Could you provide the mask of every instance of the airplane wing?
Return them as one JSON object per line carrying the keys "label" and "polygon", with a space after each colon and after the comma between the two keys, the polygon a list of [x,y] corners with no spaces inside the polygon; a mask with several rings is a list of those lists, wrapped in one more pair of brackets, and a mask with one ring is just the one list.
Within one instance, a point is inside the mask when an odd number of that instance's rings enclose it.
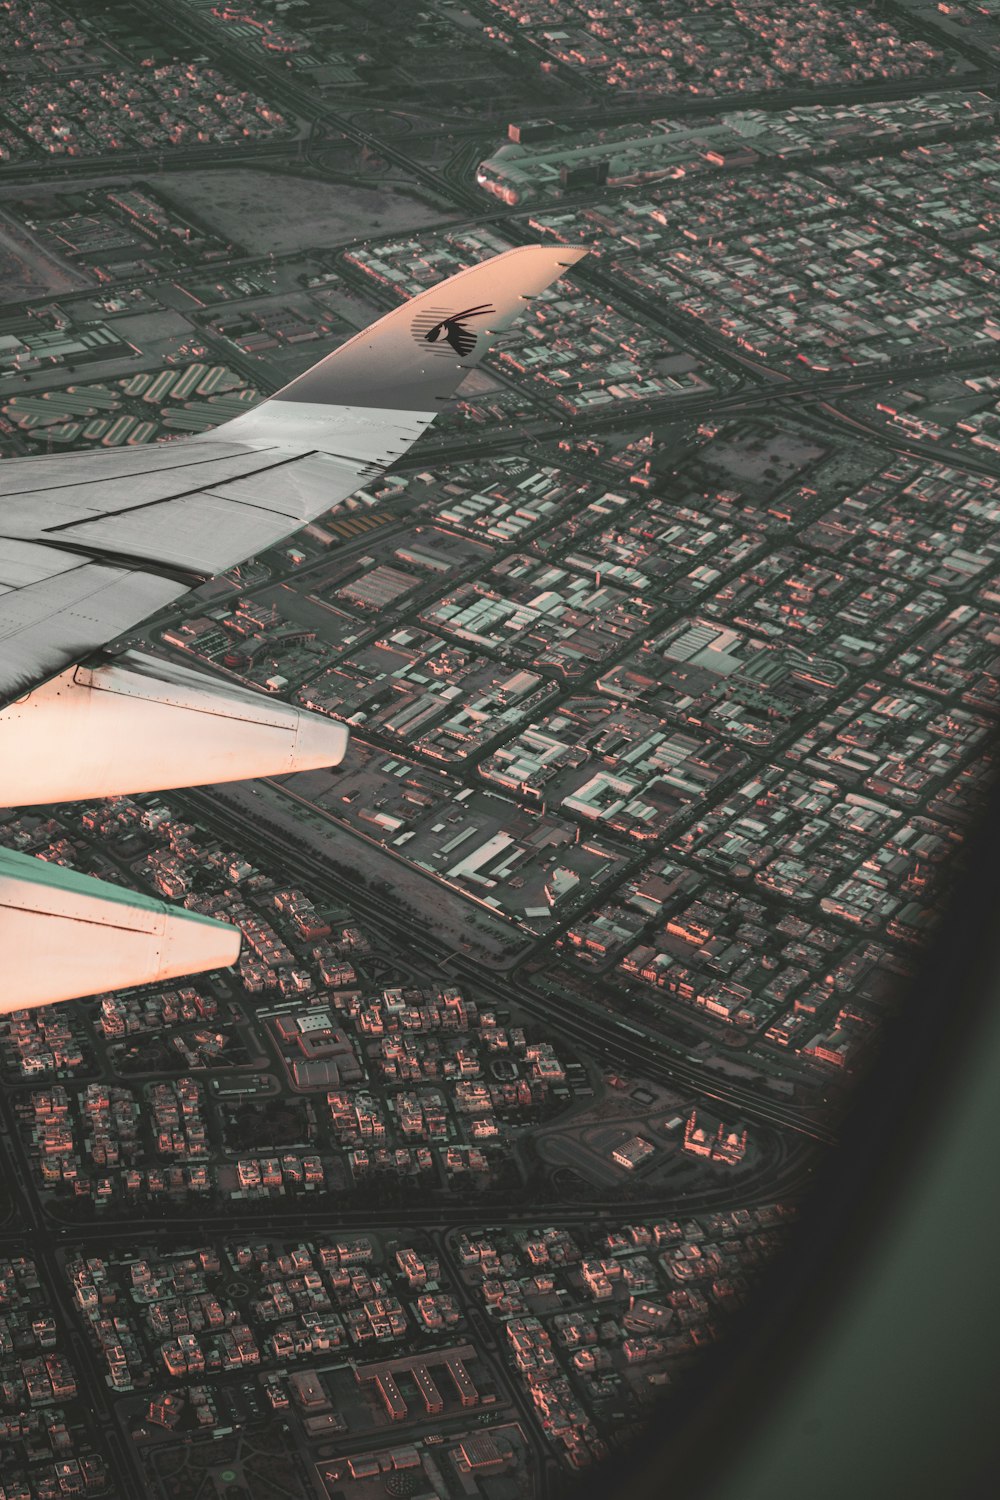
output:
{"label": "airplane wing", "polygon": [[[206,434],[146,448],[7,461],[0,465],[0,806],[21,806],[221,781],[337,764],[345,753],[348,732],[341,724],[245,688],[142,653],[100,657],[102,649],[198,584],[284,539],[390,466],[422,434],[491,344],[535,296],[585,253],[560,247],[519,247],[467,269],[393,310],[266,401]],[[0,863],[0,945],[9,963],[0,1011],[98,991],[176,975],[234,961],[240,937],[229,925],[195,923],[91,881],[13,855]]]}
{"label": "airplane wing", "polygon": [[204,435],[145,448],[7,461],[0,465],[0,707],[134,627],[189,589],[283,539],[381,472],[412,445],[490,346],[490,336],[507,328],[535,295],[584,253],[560,247],[520,247],[471,267],[397,308],[259,406]]}

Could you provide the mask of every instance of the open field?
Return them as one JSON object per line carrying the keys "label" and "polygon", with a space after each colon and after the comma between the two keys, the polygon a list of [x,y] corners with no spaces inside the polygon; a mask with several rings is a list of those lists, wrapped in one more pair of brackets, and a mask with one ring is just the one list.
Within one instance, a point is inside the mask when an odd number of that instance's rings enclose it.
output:
{"label": "open field", "polygon": [[41,247],[29,230],[0,213],[0,301],[5,303],[21,301],[52,294],[62,294],[92,285],[92,278]]}
{"label": "open field", "polygon": [[371,188],[329,183],[273,172],[238,168],[198,171],[149,177],[151,187],[193,214],[208,226],[256,255],[335,246],[366,233],[401,232],[456,217],[402,191],[385,186]]}

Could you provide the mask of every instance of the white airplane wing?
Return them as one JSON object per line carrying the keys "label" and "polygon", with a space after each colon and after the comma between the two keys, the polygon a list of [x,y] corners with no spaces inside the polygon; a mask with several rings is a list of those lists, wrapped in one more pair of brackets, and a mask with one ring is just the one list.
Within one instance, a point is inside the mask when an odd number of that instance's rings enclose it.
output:
{"label": "white airplane wing", "polygon": [[[289,536],[391,465],[422,434],[491,344],[539,293],[585,253],[560,247],[517,248],[459,273],[392,311],[265,402],[208,434],[142,449],[7,461],[0,466],[0,805],[15,806],[161,789],[336,764],[346,751],[344,726],[245,688],[139,653],[101,659],[100,650],[200,583]],[[230,926],[176,919],[151,903],[69,874],[13,855],[0,863],[0,946],[9,962],[0,1011],[233,962],[240,937]],[[85,936],[89,959],[78,959]]]}
{"label": "white airplane wing", "polygon": [[511,250],[430,288],[359,334],[266,402],[205,435],[140,449],[8,461],[0,465],[0,707],[135,626],[190,588],[288,536],[390,465],[421,435],[490,345],[490,335],[509,327],[529,300],[584,253],[560,247],[531,246]]}

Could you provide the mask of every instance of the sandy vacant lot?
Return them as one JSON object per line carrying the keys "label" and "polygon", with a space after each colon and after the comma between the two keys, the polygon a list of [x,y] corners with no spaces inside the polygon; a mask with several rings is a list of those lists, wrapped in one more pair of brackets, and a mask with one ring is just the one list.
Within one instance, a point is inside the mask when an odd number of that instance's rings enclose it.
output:
{"label": "sandy vacant lot", "polygon": [[331,247],[366,234],[410,230],[454,216],[400,190],[388,187],[368,188],[329,183],[249,169],[219,169],[154,176],[148,180],[152,186],[214,230],[256,254]]}
{"label": "sandy vacant lot", "polygon": [[0,213],[0,302],[6,303],[50,294],[62,294],[92,285],[94,279],[41,246],[31,231],[16,221]]}

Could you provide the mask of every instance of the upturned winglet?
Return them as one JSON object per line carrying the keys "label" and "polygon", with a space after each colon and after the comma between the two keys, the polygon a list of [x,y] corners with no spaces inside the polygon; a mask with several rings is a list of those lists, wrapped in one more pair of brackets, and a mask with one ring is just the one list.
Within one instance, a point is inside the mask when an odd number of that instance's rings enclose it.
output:
{"label": "upturned winglet", "polygon": [[433,412],[437,403],[452,396],[469,370],[476,366],[490,347],[492,337],[508,328],[525,310],[525,305],[588,253],[583,249],[536,245],[512,249],[462,271],[415,296],[361,332],[273,396],[273,401]]}

